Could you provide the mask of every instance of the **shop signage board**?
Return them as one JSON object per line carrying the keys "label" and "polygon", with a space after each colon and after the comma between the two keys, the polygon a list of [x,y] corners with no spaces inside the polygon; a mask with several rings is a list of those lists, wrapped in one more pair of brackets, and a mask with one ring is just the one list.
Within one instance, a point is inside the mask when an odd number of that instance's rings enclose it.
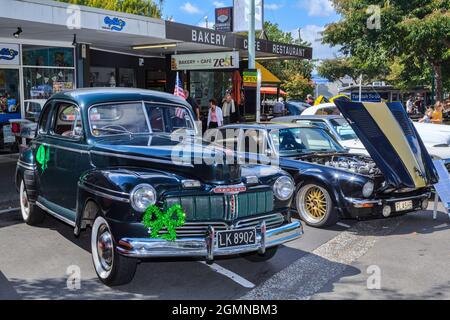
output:
{"label": "shop signage board", "polygon": [[216,8],[215,13],[215,30],[219,31],[228,32],[232,32],[233,30],[233,8],[231,7],[228,7],[224,8]]}
{"label": "shop signage board", "polygon": [[206,70],[229,69],[239,69],[239,52],[218,52],[216,53],[210,53],[178,55],[173,55],[171,63],[172,70],[176,71],[183,70]]}
{"label": "shop signage board", "polygon": [[103,30],[115,32],[120,32],[124,31],[127,26],[127,21],[123,18],[112,16],[100,16],[100,29]]}
{"label": "shop signage board", "polygon": [[243,72],[243,87],[246,88],[255,88],[257,87],[258,79],[258,73],[256,69],[248,69]]}
{"label": "shop signage board", "polygon": [[[361,101],[364,102],[381,102],[381,96],[377,93],[365,93],[363,92],[361,96],[362,97]],[[360,101],[359,98],[359,93],[352,93],[351,96],[351,100],[356,102]]]}
{"label": "shop signage board", "polygon": [[0,65],[19,65],[20,63],[20,52],[19,45],[16,44],[0,43]]}
{"label": "shop signage board", "polygon": [[[166,22],[166,38],[179,41],[209,45],[220,47],[233,48],[239,50],[248,50],[248,41],[247,37],[238,35],[228,32],[224,32],[217,30],[213,30],[167,21]],[[312,59],[312,48],[274,42],[261,39],[257,39],[256,42],[256,51],[259,52],[272,54],[277,56],[281,56],[305,59]]]}
{"label": "shop signage board", "polygon": [[[233,0],[233,8],[234,6],[233,13],[234,17],[233,18],[234,23],[233,24],[233,32],[249,32],[249,19],[248,19],[250,11],[250,0]],[[256,25],[255,23],[256,30],[262,30],[264,23],[264,0],[252,0],[256,2],[255,15],[256,21]]]}
{"label": "shop signage board", "polygon": [[234,39],[233,34],[204,28],[166,21],[166,38],[169,39],[182,41],[187,42],[203,44],[216,46],[223,47],[234,48]]}

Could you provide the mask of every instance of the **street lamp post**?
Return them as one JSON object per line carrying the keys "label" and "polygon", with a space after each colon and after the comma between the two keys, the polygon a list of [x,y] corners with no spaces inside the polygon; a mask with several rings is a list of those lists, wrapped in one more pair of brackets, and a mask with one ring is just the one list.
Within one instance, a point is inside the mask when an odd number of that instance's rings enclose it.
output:
{"label": "street lamp post", "polygon": [[[248,44],[248,69],[256,69],[256,0],[249,0],[250,4],[249,17],[248,22],[249,20]],[[256,121],[260,123],[261,117],[261,72],[258,68],[257,72],[258,74],[257,78],[256,99]]]}

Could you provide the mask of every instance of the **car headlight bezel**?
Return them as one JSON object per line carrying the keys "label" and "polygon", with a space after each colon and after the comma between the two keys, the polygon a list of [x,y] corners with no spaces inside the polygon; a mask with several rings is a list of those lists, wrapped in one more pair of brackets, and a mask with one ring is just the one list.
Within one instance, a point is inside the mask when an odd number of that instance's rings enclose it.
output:
{"label": "car headlight bezel", "polygon": [[[157,200],[157,193],[154,187],[148,184],[140,184],[134,187],[130,195],[130,202],[133,209],[138,212],[142,213],[146,211],[148,207],[155,204]],[[147,199],[144,198],[146,195]]]}
{"label": "car headlight bezel", "polygon": [[290,199],[294,193],[295,189],[295,184],[293,180],[293,179],[288,176],[280,176],[276,181],[273,186],[273,191],[276,198],[281,201],[286,201]]}
{"label": "car headlight bezel", "polygon": [[374,191],[374,186],[375,186],[373,181],[369,181],[365,183],[362,189],[362,193],[365,198],[368,198],[372,196]]}

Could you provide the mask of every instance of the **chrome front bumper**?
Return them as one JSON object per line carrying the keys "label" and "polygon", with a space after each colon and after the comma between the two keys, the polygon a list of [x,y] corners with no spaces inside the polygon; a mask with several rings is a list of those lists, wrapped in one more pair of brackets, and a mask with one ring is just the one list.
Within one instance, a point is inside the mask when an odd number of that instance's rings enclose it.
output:
{"label": "chrome front bumper", "polygon": [[420,200],[422,201],[431,197],[431,193],[428,192],[426,193],[414,196],[404,197],[395,198],[383,199],[374,200],[364,199],[346,198],[346,199],[350,204],[356,208],[364,208],[368,206],[366,205],[372,205],[372,207],[377,206],[389,205],[393,203],[398,202],[412,200]]}
{"label": "chrome front bumper", "polygon": [[174,241],[167,241],[163,239],[143,238],[124,238],[119,241],[117,249],[119,253],[125,256],[136,258],[175,257],[197,257],[204,258],[209,261],[213,261],[216,256],[227,256],[254,252],[264,254],[267,248],[274,247],[299,238],[303,235],[303,227],[300,221],[296,221],[289,224],[273,229],[267,230],[264,222],[257,230],[256,244],[235,247],[223,248],[218,248],[216,233],[212,227],[209,228],[208,234],[205,238],[195,237],[178,239]]}

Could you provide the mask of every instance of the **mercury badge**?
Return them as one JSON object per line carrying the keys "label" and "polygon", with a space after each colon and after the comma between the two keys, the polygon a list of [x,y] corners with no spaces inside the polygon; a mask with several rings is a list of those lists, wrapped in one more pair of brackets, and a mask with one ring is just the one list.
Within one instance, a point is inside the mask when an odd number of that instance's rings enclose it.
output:
{"label": "mercury badge", "polygon": [[226,186],[220,186],[213,189],[213,192],[217,194],[223,194],[232,195],[239,194],[239,193],[247,191],[247,187],[245,185],[241,184],[242,185]]}

